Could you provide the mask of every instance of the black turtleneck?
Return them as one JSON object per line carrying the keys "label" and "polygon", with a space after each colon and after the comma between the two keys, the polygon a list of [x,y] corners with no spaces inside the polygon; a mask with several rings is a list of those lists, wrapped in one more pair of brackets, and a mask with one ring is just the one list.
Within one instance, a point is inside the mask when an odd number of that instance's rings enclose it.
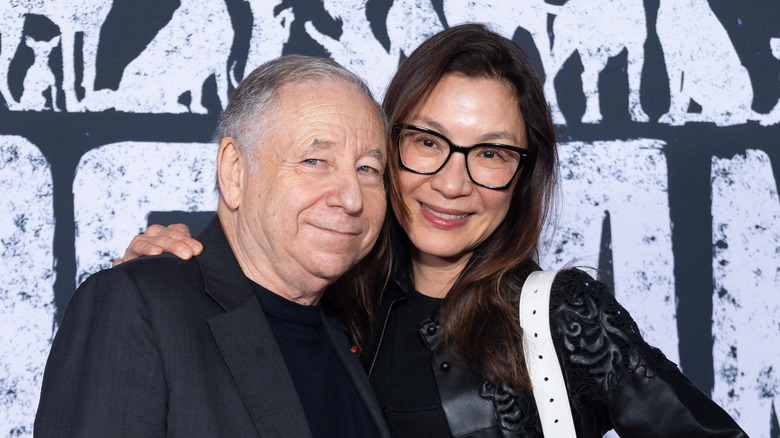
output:
{"label": "black turtleneck", "polygon": [[305,413],[314,438],[335,437],[370,437],[378,435],[362,401],[342,364],[336,355],[326,328],[323,324],[320,305],[305,306],[288,300],[272,292],[257,284],[253,284],[255,292],[287,366]]}

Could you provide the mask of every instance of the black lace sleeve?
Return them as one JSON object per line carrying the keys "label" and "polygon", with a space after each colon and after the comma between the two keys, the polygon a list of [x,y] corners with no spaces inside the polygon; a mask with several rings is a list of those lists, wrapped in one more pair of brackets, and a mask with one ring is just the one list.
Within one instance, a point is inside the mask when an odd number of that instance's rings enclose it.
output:
{"label": "black lace sleeve", "polygon": [[662,356],[644,342],[635,323],[629,314],[616,300],[604,284],[579,271],[571,270],[560,273],[551,291],[550,306],[552,334],[566,371],[570,394],[576,397],[583,396],[592,400],[602,399],[615,390],[620,383],[627,375],[640,369],[648,376],[652,375]]}
{"label": "black lace sleeve", "polygon": [[580,271],[572,270],[560,273],[551,291],[550,304],[551,332],[566,381],[575,418],[581,434],[587,430],[598,436],[607,430],[614,428],[620,436],[641,437],[683,437],[704,436],[747,437],[729,415],[703,393],[688,379],[658,349],[651,347],[643,340],[635,323],[629,314],[616,300],[606,286]]}

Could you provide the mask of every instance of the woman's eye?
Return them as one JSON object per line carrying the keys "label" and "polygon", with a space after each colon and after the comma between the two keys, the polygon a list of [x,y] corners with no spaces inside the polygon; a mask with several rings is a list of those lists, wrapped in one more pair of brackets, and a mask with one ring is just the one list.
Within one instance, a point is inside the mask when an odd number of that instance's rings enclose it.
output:
{"label": "woman's eye", "polygon": [[489,159],[505,159],[505,158],[501,152],[501,151],[493,149],[489,149],[482,151],[480,154],[482,158]]}
{"label": "woman's eye", "polygon": [[437,139],[428,137],[421,137],[416,140],[417,145],[421,149],[431,149],[429,150],[437,149],[441,149],[441,144]]}
{"label": "woman's eye", "polygon": [[306,159],[302,161],[305,164],[311,165],[313,166],[322,163],[322,160],[318,159]]}

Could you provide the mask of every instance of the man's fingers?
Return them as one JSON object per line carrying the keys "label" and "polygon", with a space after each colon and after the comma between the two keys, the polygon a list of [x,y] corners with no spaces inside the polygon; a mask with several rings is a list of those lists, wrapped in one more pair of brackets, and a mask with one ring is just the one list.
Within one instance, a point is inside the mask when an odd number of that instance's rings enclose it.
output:
{"label": "man's fingers", "polygon": [[191,234],[189,229],[188,226],[182,223],[178,223],[176,224],[172,224],[168,226],[168,228],[177,231],[181,232],[187,236],[187,237],[191,237]]}
{"label": "man's fingers", "polygon": [[185,242],[190,248],[192,250],[194,255],[198,255],[203,251],[203,247],[201,243],[198,241],[192,238],[188,238]]}
{"label": "man's fingers", "polygon": [[195,240],[190,237],[185,236],[180,233],[174,236],[161,236],[155,240],[154,244],[159,247],[165,252],[172,253],[178,257],[186,260],[190,258],[194,255],[193,249],[188,245],[187,240]]}
{"label": "man's fingers", "polygon": [[[201,243],[190,236],[189,229],[185,224],[173,224],[168,227],[165,236],[160,236],[160,240],[153,240],[155,244],[162,247],[164,251],[173,253],[182,258],[187,259],[194,255],[198,255],[202,252],[203,248]],[[186,246],[186,250],[180,243]]]}
{"label": "man's fingers", "polygon": [[153,224],[148,227],[145,232],[134,237],[131,241],[122,258],[114,259],[112,267],[122,263],[142,256],[157,255],[167,252],[171,253],[182,259],[187,259],[202,252],[203,248],[201,244],[190,236],[189,228],[183,224],[173,224],[166,227],[157,224]]}
{"label": "man's fingers", "polygon": [[141,236],[153,236],[164,235],[169,231],[169,227],[167,227],[157,224],[152,224],[147,228]]}
{"label": "man's fingers", "polygon": [[128,260],[127,255],[133,258],[146,255],[158,255],[164,252],[168,252],[173,254],[182,259],[189,259],[196,253],[190,245],[197,247],[197,249],[202,250],[200,243],[190,237],[185,236],[182,232],[167,230],[166,234],[154,236],[140,235],[136,236],[133,240],[125,253],[124,261]]}
{"label": "man's fingers", "polygon": [[141,234],[134,237],[131,241],[122,258],[125,262],[141,256],[152,255],[158,255],[163,252],[163,248],[155,243],[164,238],[161,236],[154,236],[145,234]]}

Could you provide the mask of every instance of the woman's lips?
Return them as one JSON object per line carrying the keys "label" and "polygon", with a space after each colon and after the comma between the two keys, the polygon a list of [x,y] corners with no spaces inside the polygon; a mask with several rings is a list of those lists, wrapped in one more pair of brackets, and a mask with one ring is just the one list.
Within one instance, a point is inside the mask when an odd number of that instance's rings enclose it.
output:
{"label": "woman's lips", "polygon": [[440,209],[421,203],[423,217],[437,227],[444,229],[452,229],[464,225],[468,220],[470,213],[465,213],[454,210]]}

